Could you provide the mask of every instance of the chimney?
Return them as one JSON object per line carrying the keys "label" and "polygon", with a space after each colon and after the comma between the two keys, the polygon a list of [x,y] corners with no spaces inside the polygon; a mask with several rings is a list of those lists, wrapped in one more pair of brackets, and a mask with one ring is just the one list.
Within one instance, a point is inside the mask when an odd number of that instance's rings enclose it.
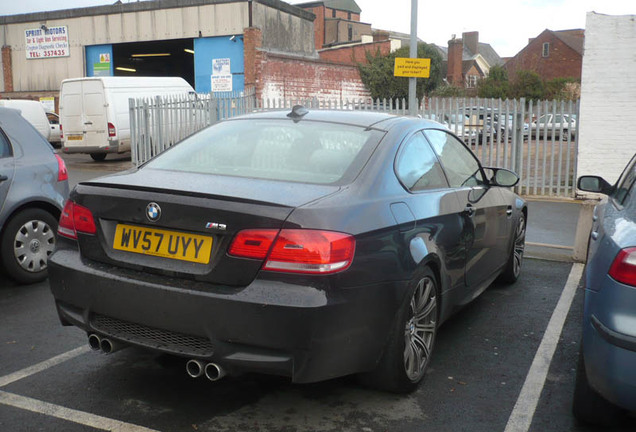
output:
{"label": "chimney", "polygon": [[447,80],[449,84],[463,87],[462,66],[463,43],[462,39],[452,39],[448,41],[448,50],[447,73]]}
{"label": "chimney", "polygon": [[478,54],[479,46],[479,34],[476,30],[472,32],[466,32],[462,33],[462,38],[464,42],[464,46],[474,55]]}

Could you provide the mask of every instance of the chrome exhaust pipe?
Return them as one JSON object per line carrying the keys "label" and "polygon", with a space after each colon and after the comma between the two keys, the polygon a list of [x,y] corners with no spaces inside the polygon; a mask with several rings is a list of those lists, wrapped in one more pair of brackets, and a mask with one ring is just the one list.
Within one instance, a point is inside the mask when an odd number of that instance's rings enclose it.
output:
{"label": "chrome exhaust pipe", "polygon": [[205,376],[211,381],[218,381],[226,375],[226,371],[222,367],[215,363],[208,363],[205,367]]}
{"label": "chrome exhaust pipe", "polygon": [[108,354],[115,352],[122,349],[126,347],[127,346],[119,342],[111,340],[107,338],[102,338],[100,342],[100,348],[103,353]]}
{"label": "chrome exhaust pipe", "polygon": [[95,351],[99,351],[101,349],[100,344],[101,346],[101,338],[96,334],[93,333],[88,335],[88,342],[91,349],[91,350]]}
{"label": "chrome exhaust pipe", "polygon": [[186,371],[189,376],[193,378],[197,378],[203,375],[204,373],[204,365],[201,361],[194,359],[190,359],[186,364]]}

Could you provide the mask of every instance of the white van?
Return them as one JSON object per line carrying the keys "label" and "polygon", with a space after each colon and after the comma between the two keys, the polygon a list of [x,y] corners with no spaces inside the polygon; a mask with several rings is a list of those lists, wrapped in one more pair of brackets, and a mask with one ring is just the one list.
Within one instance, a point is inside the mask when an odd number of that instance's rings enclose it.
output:
{"label": "white van", "polygon": [[39,101],[15,99],[9,99],[5,100],[0,100],[0,106],[19,110],[24,118],[47,140],[49,140],[51,131],[49,122],[43,105]]}
{"label": "white van", "polygon": [[129,98],[151,97],[159,95],[193,93],[194,89],[182,78],[178,77],[85,77],[87,78],[67,79],[62,81],[60,93],[60,122],[63,129],[62,148],[65,153],[88,153],[96,161],[102,161],[108,153],[122,153],[131,149],[129,106]]}

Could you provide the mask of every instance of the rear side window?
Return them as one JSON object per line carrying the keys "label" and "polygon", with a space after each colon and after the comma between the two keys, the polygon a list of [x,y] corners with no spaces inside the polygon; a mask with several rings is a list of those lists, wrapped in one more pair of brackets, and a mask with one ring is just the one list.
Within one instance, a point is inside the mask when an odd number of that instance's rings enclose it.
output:
{"label": "rear side window", "polygon": [[396,174],[405,187],[412,191],[418,191],[430,189],[447,188],[448,184],[439,163],[437,157],[424,137],[421,132],[417,132],[404,144],[396,162]]}
{"label": "rear side window", "polygon": [[383,136],[384,132],[357,126],[333,123],[276,119],[239,119],[219,123],[191,136],[147,164],[149,168],[180,171],[321,184],[335,184],[348,183],[355,178]]}
{"label": "rear side window", "polygon": [[4,135],[4,131],[0,130],[0,158],[3,158],[12,156],[12,151],[11,146],[5,134]]}
{"label": "rear side window", "polygon": [[634,185],[636,182],[636,156],[634,156],[619,179],[617,183],[616,191],[614,193],[613,198],[621,205],[625,205],[629,198],[629,196],[633,194]]}
{"label": "rear side window", "polygon": [[479,163],[470,150],[460,141],[452,135],[444,131],[438,130],[426,130],[424,133],[438,156],[451,187],[455,188],[469,186],[476,186],[484,183],[482,172]]}

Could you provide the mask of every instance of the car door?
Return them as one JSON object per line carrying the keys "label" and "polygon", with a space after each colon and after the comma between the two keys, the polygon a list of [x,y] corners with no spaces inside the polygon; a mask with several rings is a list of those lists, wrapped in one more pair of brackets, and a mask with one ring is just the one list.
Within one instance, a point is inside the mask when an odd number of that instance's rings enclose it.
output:
{"label": "car door", "polygon": [[490,186],[478,161],[471,151],[458,139],[450,133],[440,130],[425,130],[425,135],[437,154],[450,186],[454,190],[463,209],[462,216],[468,231],[466,242],[466,262],[465,266],[466,284],[471,287],[475,287],[490,279],[505,265],[508,255],[509,218],[512,214],[512,207],[505,202],[499,188]]}
{"label": "car door", "polygon": [[2,211],[4,207],[6,198],[14,176],[14,171],[15,169],[12,148],[8,139],[2,130],[0,128],[0,220],[3,219]]}

